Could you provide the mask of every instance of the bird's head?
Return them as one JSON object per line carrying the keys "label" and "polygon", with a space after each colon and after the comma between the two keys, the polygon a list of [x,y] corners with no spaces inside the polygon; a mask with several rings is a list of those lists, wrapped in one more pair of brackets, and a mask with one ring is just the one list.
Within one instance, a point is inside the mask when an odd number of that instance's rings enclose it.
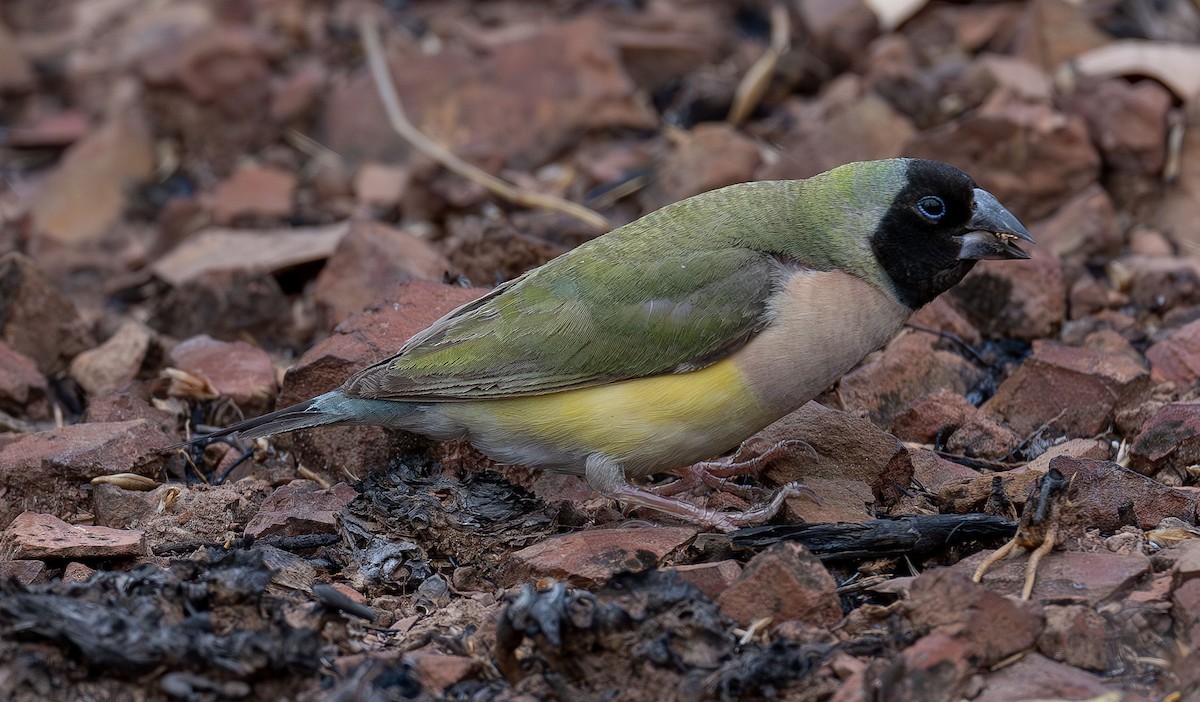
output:
{"label": "bird's head", "polygon": [[887,163],[892,168],[904,170],[899,187],[870,237],[871,248],[878,262],[891,280],[901,301],[913,309],[919,308],[960,281],[979,259],[1028,259],[1029,255],[1017,245],[1018,241],[1034,242],[1030,233],[992,194],[978,186],[972,178],[957,168],[941,162],[919,159],[898,159]]}

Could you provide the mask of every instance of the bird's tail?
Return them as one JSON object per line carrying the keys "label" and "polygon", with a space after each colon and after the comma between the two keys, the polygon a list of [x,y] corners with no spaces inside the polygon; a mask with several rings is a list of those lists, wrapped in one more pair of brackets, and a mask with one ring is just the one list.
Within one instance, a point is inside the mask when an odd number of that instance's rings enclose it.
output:
{"label": "bird's tail", "polygon": [[254,439],[275,434],[313,427],[345,423],[353,420],[344,411],[344,396],[334,391],[303,402],[292,405],[261,416],[236,423],[212,433],[194,437],[193,441],[204,439],[212,439],[235,435],[242,439]]}

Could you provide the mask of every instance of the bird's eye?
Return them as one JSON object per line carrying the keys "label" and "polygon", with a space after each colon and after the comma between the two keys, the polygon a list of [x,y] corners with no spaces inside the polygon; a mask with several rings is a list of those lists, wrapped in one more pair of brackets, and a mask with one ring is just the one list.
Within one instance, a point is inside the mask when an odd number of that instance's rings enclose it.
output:
{"label": "bird's eye", "polygon": [[936,221],[942,218],[946,212],[946,207],[944,202],[940,197],[932,195],[928,195],[921,198],[917,203],[917,208],[920,213],[929,220]]}

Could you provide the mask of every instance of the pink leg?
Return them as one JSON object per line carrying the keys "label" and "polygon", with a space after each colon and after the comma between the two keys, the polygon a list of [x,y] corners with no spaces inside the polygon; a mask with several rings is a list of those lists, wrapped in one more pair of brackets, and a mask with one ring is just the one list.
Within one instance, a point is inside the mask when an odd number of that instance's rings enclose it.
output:
{"label": "pink leg", "polygon": [[587,459],[585,475],[589,485],[598,492],[630,505],[641,506],[675,516],[688,522],[726,532],[745,526],[760,524],[772,518],[782,507],[786,498],[804,493],[807,488],[797,483],[790,483],[781,487],[767,504],[740,512],[722,512],[702,508],[690,503],[632,486],[626,480],[623,469],[609,458],[595,453]]}
{"label": "pink leg", "polygon": [[803,452],[816,458],[816,452],[809,444],[800,440],[784,440],[775,444],[754,458],[738,461],[737,457],[745,451],[745,443],[732,457],[722,460],[701,462],[672,471],[680,476],[679,480],[652,489],[655,494],[666,497],[680,494],[703,484],[717,491],[730,493],[746,499],[754,499],[757,493],[756,489],[734,483],[728,479],[739,476],[758,473],[773,461],[785,456]]}

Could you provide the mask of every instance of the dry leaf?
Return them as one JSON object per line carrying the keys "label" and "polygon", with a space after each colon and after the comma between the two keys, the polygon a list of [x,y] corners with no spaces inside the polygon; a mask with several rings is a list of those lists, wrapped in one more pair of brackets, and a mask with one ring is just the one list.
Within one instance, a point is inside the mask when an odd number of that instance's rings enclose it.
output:
{"label": "dry leaf", "polygon": [[1130,39],[1116,41],[1080,55],[1066,64],[1077,74],[1098,77],[1141,75],[1153,77],[1174,92],[1180,99],[1185,101],[1200,93],[1200,46],[1168,42],[1159,42]]}
{"label": "dry leaf", "polygon": [[915,14],[928,3],[928,0],[864,0],[866,5],[877,17],[881,30],[885,33],[892,32]]}
{"label": "dry leaf", "polygon": [[152,273],[169,283],[177,286],[209,271],[237,269],[274,271],[296,265],[321,260],[329,257],[350,230],[349,221],[320,227],[246,230],[209,228],[194,235],[153,264]]}
{"label": "dry leaf", "polygon": [[98,476],[89,481],[93,484],[112,484],[127,490],[136,491],[148,491],[157,488],[161,483],[151,478],[137,474],[131,473],[119,473],[115,474]]}

